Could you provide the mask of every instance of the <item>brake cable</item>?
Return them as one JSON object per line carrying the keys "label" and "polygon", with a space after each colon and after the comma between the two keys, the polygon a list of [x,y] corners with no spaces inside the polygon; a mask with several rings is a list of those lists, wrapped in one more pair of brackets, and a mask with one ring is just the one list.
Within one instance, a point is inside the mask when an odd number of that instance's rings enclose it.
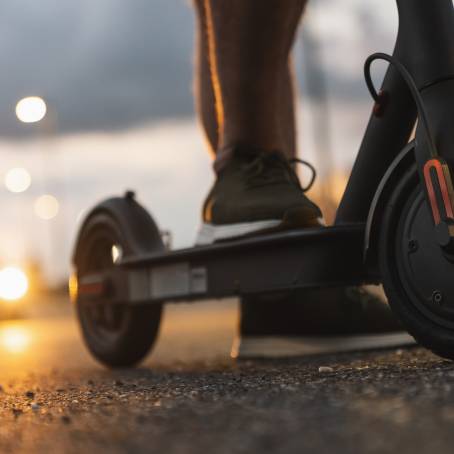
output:
{"label": "brake cable", "polygon": [[423,100],[416,84],[412,76],[404,65],[394,57],[384,53],[374,53],[366,59],[364,67],[364,73],[365,79],[369,92],[376,103],[380,104],[380,97],[375,88],[371,75],[371,66],[374,61],[379,60],[384,60],[391,64],[398,72],[408,87],[410,91],[417,108],[419,120],[424,131],[429,148],[429,152],[432,158],[437,157],[438,155],[430,126],[428,117]]}

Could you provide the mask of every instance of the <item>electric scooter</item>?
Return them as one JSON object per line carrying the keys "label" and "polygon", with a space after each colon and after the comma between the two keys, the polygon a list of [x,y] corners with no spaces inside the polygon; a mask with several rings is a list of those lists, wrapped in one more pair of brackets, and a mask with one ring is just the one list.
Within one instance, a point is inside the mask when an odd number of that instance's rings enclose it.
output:
{"label": "electric scooter", "polygon": [[[392,309],[410,334],[422,345],[444,357],[454,359],[454,194],[451,171],[454,167],[454,13],[452,0],[397,0],[400,24],[393,56],[379,53],[368,57],[365,66],[365,80],[375,102],[367,128],[333,226],[280,232],[173,251],[166,248],[156,223],[130,192],[123,197],[110,198],[95,206],[85,219],[78,234],[73,257],[74,272],[69,285],[84,339],[90,351],[98,360],[110,367],[134,365],[144,358],[156,340],[164,303],[283,292],[312,287],[339,286],[382,283]],[[375,90],[371,75],[371,64],[378,59],[387,61],[389,66],[380,91]]]}

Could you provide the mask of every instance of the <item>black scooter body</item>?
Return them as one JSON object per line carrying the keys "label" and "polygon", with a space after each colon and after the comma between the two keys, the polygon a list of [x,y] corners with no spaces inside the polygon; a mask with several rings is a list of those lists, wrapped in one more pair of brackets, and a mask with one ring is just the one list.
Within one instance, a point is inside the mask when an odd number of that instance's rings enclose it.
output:
{"label": "black scooter body", "polygon": [[454,129],[451,124],[454,113],[454,16],[452,0],[397,0],[401,23],[393,59],[405,66],[426,109],[436,150],[430,149],[426,130],[418,123],[414,142],[409,142],[417,114],[414,94],[395,67],[390,66],[386,75],[333,226],[257,236],[206,246],[173,251],[166,250],[155,222],[136,201],[132,193],[100,203],[90,212],[80,230],[73,259],[75,269],[72,290],[85,340],[91,352],[101,361],[110,366],[135,364],[142,358],[154,342],[159,324],[162,304],[169,301],[187,301],[290,291],[305,288],[383,283],[392,308],[410,333],[420,342],[440,355],[454,359],[454,286],[444,284],[451,282],[454,269],[454,193],[449,169],[454,167]]}

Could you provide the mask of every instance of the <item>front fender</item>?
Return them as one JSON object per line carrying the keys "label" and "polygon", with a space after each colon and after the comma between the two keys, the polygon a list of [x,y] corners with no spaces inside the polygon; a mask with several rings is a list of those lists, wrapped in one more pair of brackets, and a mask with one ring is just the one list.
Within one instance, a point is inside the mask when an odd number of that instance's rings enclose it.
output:
{"label": "front fender", "polygon": [[364,251],[364,262],[373,267],[377,262],[377,247],[381,221],[383,212],[390,195],[404,173],[415,165],[415,141],[411,141],[407,145],[396,157],[384,175],[379,185],[372,201],[367,220],[365,232]]}

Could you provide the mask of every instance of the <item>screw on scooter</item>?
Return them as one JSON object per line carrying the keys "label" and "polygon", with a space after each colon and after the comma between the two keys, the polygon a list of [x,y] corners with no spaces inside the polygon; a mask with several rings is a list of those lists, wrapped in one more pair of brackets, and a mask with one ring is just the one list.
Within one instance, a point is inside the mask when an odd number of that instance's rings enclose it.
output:
{"label": "screw on scooter", "polygon": [[[413,0],[397,0],[400,22],[399,32],[393,56],[378,53],[368,58],[365,65],[366,82],[376,103],[333,226],[275,233],[192,248],[170,251],[165,247],[155,222],[129,191],[125,197],[109,199],[96,206],[88,215],[80,229],[73,258],[74,270],[72,291],[84,339],[92,354],[108,366],[134,365],[142,359],[155,341],[160,320],[162,304],[168,301],[186,301],[287,291],[295,289],[334,285],[383,284],[392,308],[407,329],[422,345],[447,358],[454,358],[454,197],[451,172],[454,161],[454,129],[451,124],[454,113],[454,16],[452,0],[421,2]],[[370,72],[372,62],[379,58],[390,63],[380,91],[375,90]],[[416,138],[409,141],[417,119]]]}

